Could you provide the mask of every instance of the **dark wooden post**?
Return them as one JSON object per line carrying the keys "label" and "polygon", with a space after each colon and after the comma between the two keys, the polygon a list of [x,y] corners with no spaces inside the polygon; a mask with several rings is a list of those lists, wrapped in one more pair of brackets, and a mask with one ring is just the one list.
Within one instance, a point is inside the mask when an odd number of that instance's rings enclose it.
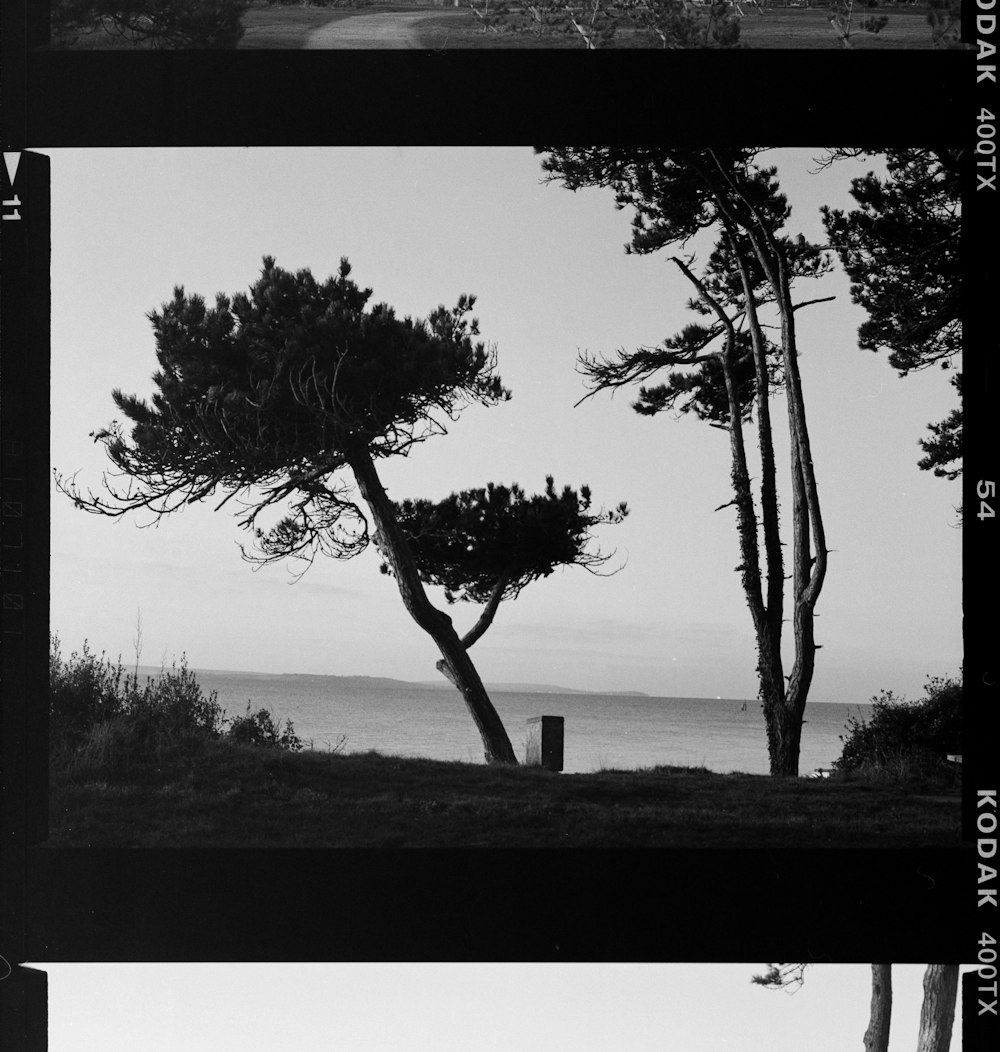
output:
{"label": "dark wooden post", "polygon": [[553,771],[562,771],[564,763],[564,718],[560,716],[541,716],[528,719],[528,733],[525,762],[527,766],[542,766]]}

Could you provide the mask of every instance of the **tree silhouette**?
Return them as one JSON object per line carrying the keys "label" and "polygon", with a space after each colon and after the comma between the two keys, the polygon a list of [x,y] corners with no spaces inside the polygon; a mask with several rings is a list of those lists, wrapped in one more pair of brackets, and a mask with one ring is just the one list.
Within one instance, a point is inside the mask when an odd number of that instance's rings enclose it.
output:
{"label": "tree silhouette", "polygon": [[[792,238],[781,232],[790,212],[775,179],[776,169],[757,166],[757,148],[604,148],[544,147],[543,169],[570,189],[601,185],[614,189],[618,208],[634,208],[630,252],[647,253],[685,244],[701,231],[712,230],[718,238],[700,277],[692,271],[693,258],[670,258],[696,291],[688,306],[703,318],[658,345],[601,356],[584,353],[579,368],[590,383],[590,394],[644,381],[666,369],[674,370],[654,387],[641,387],[635,409],[642,413],[691,412],[730,435],[732,485],[736,512],[741,561],[737,568],[755,627],[758,653],[757,669],[772,775],[797,775],[803,714],[815,664],[814,611],[826,573],[827,552],[799,374],[795,312],[812,301],[793,303],[791,289],[796,278],[819,276],[830,267],[824,252],[801,237]],[[790,674],[785,677],[781,648],[784,618],[785,558],[780,530],[769,394],[780,384],[788,404],[792,491],[792,623],[794,658]],[[760,522],[751,486],[743,424],[754,416],[761,459]],[[765,310],[777,313],[777,343],[765,335]],[[761,538],[767,578],[766,594],[762,589]]]}
{"label": "tree silhouette", "polygon": [[[265,256],[262,273],[248,294],[218,295],[214,307],[178,286],[172,300],[150,314],[159,365],[151,402],[114,390],[113,400],[132,426],[128,436],[118,421],[91,436],[103,445],[123,484],[104,478],[104,495],[81,494],[74,481],[56,474],[57,486],[86,511],[115,517],[146,508],[158,518],[223,491],[217,510],[235,498],[242,509],[239,523],[257,542],[245,557],[263,563],[294,556],[310,564],[317,554],[350,559],[374,539],[413,619],[433,638],[443,656],[440,666],[459,688],[481,734],[488,762],[517,763],[508,736],[448,615],[430,604],[421,579],[441,583],[467,600],[512,594],[560,564],[598,565],[603,557],[585,553],[590,527],[600,521],[619,521],[625,506],[608,515],[590,513],[590,492],[556,494],[551,483],[545,497],[525,498],[521,489],[493,487],[458,495],[437,506],[417,501],[394,506],[381,484],[375,464],[439,433],[471,402],[493,405],[510,397],[495,370],[495,355],[478,338],[473,296],[462,296],[453,310],[438,306],[425,320],[399,317],[384,303],[368,308],[371,291],[354,284],[345,258],[337,274],[320,284],[307,269],[288,273]],[[350,483],[340,472],[349,468],[375,525],[374,537]],[[261,514],[280,507],[282,515],[269,529],[257,525]]]}

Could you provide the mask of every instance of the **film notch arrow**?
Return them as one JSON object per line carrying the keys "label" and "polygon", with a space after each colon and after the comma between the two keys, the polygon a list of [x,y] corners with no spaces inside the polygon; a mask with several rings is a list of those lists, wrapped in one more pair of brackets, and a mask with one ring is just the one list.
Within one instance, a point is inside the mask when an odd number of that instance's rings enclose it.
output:
{"label": "film notch arrow", "polygon": [[20,159],[20,152],[3,152],[4,164],[8,175],[10,186],[14,184]]}

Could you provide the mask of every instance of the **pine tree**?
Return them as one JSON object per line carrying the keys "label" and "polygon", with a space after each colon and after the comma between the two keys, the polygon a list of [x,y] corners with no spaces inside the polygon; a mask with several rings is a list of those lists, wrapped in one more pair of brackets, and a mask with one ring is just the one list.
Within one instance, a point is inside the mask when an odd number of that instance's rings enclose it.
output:
{"label": "pine tree", "polygon": [[[440,583],[467,600],[509,596],[560,564],[598,565],[603,557],[585,552],[590,527],[600,521],[618,521],[625,513],[624,505],[610,515],[591,513],[589,491],[555,493],[551,483],[544,497],[526,498],[518,487],[470,491],[437,505],[420,501],[394,505],[383,488],[375,464],[439,433],[471,402],[492,406],[510,397],[495,370],[495,356],[480,339],[471,296],[462,296],[453,310],[438,306],[425,320],[399,317],[384,303],[369,308],[370,291],[354,283],[345,258],[337,274],[320,284],[307,269],[290,274],[266,256],[261,275],[248,294],[218,295],[214,307],[178,286],[171,301],[150,313],[159,365],[151,402],[114,390],[113,400],[132,426],[129,435],[117,421],[93,435],[129,484],[118,490],[106,481],[106,495],[81,494],[73,481],[56,475],[58,487],[87,511],[116,517],[146,508],[158,518],[224,490],[218,509],[236,496],[243,509],[239,523],[257,542],[245,557],[260,562],[299,557],[309,565],[317,554],[350,559],[374,539],[413,619],[432,637],[443,657],[439,667],[457,685],[480,732],[488,762],[516,763],[509,737],[449,616],[431,603],[420,579]],[[344,469],[350,470],[375,527],[373,535]],[[286,512],[267,530],[257,524],[261,514],[280,507]]]}
{"label": "pine tree", "polygon": [[[759,686],[773,775],[797,775],[803,714],[815,667],[814,611],[826,574],[827,550],[799,375],[795,312],[806,303],[792,303],[793,280],[823,274],[830,265],[823,252],[800,237],[792,239],[781,231],[790,212],[775,180],[776,170],[757,166],[755,148],[603,148],[542,147],[544,169],[570,189],[601,185],[614,189],[618,207],[634,209],[630,252],[647,253],[684,244],[702,230],[715,231],[717,243],[700,277],[691,268],[692,259],[670,258],[697,293],[688,305],[703,318],[656,347],[619,352],[613,357],[584,354],[579,362],[593,393],[644,381],[665,369],[674,369],[657,386],[641,388],[634,409],[650,415],[669,409],[688,411],[729,433],[733,500],[723,507],[735,506],[741,561],[737,567],[757,636]],[[794,655],[790,674],[785,677],[781,645],[784,620],[785,558],[780,530],[769,394],[776,384],[783,386],[788,406],[792,492],[792,628]],[[754,413],[761,460],[760,522],[748,467],[743,427]],[[777,311],[780,339],[775,343],[766,337],[762,311]],[[762,590],[761,535],[767,584]]]}

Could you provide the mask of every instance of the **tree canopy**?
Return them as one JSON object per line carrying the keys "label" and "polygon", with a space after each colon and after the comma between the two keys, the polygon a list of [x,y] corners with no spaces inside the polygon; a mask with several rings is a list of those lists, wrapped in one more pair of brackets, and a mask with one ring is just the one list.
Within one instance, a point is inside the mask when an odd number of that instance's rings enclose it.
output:
{"label": "tree canopy", "polygon": [[[646,254],[685,244],[703,229],[723,228],[697,279],[689,267],[693,260],[673,257],[697,290],[686,306],[707,321],[692,322],[657,345],[600,356],[584,354],[580,365],[594,392],[643,381],[665,368],[678,367],[655,386],[641,386],[634,408],[645,416],[664,411],[689,412],[713,424],[728,425],[728,402],[718,348],[733,325],[733,372],[743,419],[749,420],[758,394],[747,289],[755,312],[777,302],[776,281],[766,272],[747,233],[737,228],[745,222],[757,223],[752,212],[771,227],[776,249],[781,252],[789,280],[820,276],[831,268],[827,253],[800,235],[793,237],[778,233],[790,213],[785,196],[779,191],[774,167],[754,167],[757,148],[686,150],[578,148],[547,148],[543,168],[557,174],[569,190],[595,184],[614,188],[617,208],[633,210],[631,241],[626,246],[627,253]],[[762,332],[768,391],[784,384],[780,348]],[[739,192],[725,208],[715,195],[731,168],[741,170]],[[712,304],[725,304],[730,314],[724,321]]]}
{"label": "tree canopy", "polygon": [[[125,490],[108,487],[111,500],[71,492],[80,507],[114,516],[145,506],[159,516],[223,490],[243,496],[243,526],[253,530],[265,561],[290,555],[350,557],[368,545],[367,522],[348,489],[332,476],[362,447],[376,458],[405,453],[412,444],[445,431],[445,422],[471,401],[492,404],[510,397],[496,373],[494,356],[477,337],[479,325],[469,316],[476,298],[463,295],[453,309],[438,307],[425,319],[399,318],[385,302],[368,309],[371,292],[350,279],[351,267],[344,258],[336,275],[320,283],[307,268],[291,274],[265,256],[261,275],[247,294],[217,295],[214,307],[177,286],[172,300],[150,314],[158,364],[151,401],[115,390],[113,401],[133,426],[128,434],[118,421],[94,435],[129,484]],[[287,499],[293,510],[266,532],[256,527],[259,513]]]}
{"label": "tree canopy", "polygon": [[592,526],[621,521],[628,512],[624,502],[611,512],[591,512],[592,497],[589,487],[583,485],[578,493],[567,485],[557,494],[552,476],[547,476],[545,493],[527,496],[521,486],[490,483],[486,487],[454,493],[440,502],[408,500],[395,504],[398,523],[406,535],[423,580],[445,588],[448,601],[488,602],[499,587],[501,599],[515,598],[530,582],[550,575],[558,566],[581,565],[592,569],[605,565],[611,557],[586,551]]}
{"label": "tree canopy", "polygon": [[[595,573],[613,557],[589,550],[592,526],[602,523],[620,523],[629,512],[624,501],[611,511],[592,512],[590,487],[582,486],[579,493],[567,485],[557,494],[552,476],[547,476],[545,493],[528,497],[520,486],[489,483],[487,487],[454,493],[440,502],[409,500],[394,504],[396,517],[423,582],[444,587],[447,602],[466,601],[486,604],[476,622],[461,640],[467,650],[490,628],[502,600],[515,598],[530,582],[550,575],[559,566],[579,565]],[[393,573],[391,565],[383,562],[382,572]],[[437,668],[448,676],[448,669],[439,661]]]}
{"label": "tree canopy", "polygon": [[[822,212],[827,233],[851,280],[851,297],[869,313],[858,332],[860,347],[874,351],[889,350],[888,362],[903,376],[936,364],[949,369],[962,347],[961,238],[961,150],[940,148],[832,149],[826,159],[863,154],[883,153],[889,174],[883,178],[871,173],[852,181],[851,194],[859,206],[849,212],[823,207]],[[942,422],[930,425],[931,437],[920,442],[925,454],[918,466],[941,477],[956,478],[961,472],[962,411],[960,406]],[[961,398],[960,373],[951,380]]]}
{"label": "tree canopy", "polygon": [[889,349],[889,363],[903,375],[951,358],[961,351],[961,252],[960,151],[928,148],[885,149],[884,154],[889,176],[882,178],[872,173],[852,180],[851,193],[859,207],[847,212],[823,206],[821,210],[831,244],[837,251],[852,282],[851,295],[870,315],[858,330],[860,347],[874,351]]}

